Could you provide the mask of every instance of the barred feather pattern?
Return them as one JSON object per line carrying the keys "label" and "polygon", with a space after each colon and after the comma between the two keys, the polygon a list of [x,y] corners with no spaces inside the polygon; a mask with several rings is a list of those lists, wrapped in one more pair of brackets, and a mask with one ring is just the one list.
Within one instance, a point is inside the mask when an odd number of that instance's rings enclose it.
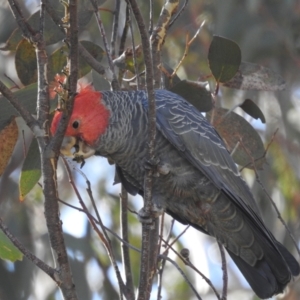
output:
{"label": "barred feather pattern", "polygon": [[[162,208],[180,222],[184,224],[189,224],[203,232],[213,236],[224,245],[235,262],[257,295],[262,298],[267,298],[282,291],[293,275],[299,274],[299,266],[294,258],[274,237],[264,224],[262,220],[257,206],[249,188],[241,177],[236,166],[219,135],[200,112],[181,97],[165,90],[157,90],[155,94],[156,102],[157,135],[156,142],[156,155],[159,165],[169,171],[154,178],[153,191],[153,200],[156,206]],[[95,142],[96,154],[107,157],[116,163],[120,179],[129,192],[133,194],[139,193],[143,195],[143,188],[147,155],[148,111],[147,93],[143,91],[125,92],[114,92],[104,91],[102,95],[102,101],[110,113],[109,124],[104,134]]]}

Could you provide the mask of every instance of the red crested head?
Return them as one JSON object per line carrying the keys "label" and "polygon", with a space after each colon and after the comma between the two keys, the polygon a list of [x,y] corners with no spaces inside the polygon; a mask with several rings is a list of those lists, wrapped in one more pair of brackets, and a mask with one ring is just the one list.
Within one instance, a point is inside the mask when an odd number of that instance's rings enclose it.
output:
{"label": "red crested head", "polygon": [[[110,112],[101,101],[102,96],[101,92],[95,91],[91,85],[84,86],[86,87],[81,87],[79,92],[75,98],[73,111],[66,131],[65,136],[72,136],[80,139],[84,142],[89,145],[93,145],[96,141],[105,131],[108,125]],[[62,112],[57,111],[54,116],[51,126],[51,132],[53,136],[56,131],[62,115]]]}

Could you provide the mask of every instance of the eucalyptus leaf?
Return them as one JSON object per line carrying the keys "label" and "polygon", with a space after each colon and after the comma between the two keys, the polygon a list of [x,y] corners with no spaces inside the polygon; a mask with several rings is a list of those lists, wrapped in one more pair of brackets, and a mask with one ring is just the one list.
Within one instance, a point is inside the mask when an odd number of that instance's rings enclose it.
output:
{"label": "eucalyptus leaf", "polygon": [[19,189],[20,191],[20,201],[24,200],[24,198],[32,189],[37,183],[41,176],[41,167],[40,154],[38,146],[36,139],[33,139],[27,154],[23,165],[22,168],[20,179]]}
{"label": "eucalyptus leaf", "polygon": [[12,262],[19,260],[21,261],[23,259],[23,255],[13,244],[0,229],[0,258],[4,260],[8,260]]}
{"label": "eucalyptus leaf", "polygon": [[32,44],[27,41],[26,39],[22,39],[20,43],[18,44],[15,57],[15,65],[18,76],[23,85],[27,86],[28,85],[37,82],[37,62],[35,49]]}
{"label": "eucalyptus leaf", "polygon": [[177,84],[169,90],[183,97],[184,98],[190,103],[196,107],[199,111],[204,112],[210,111],[212,109],[213,105],[211,94],[205,87],[203,83],[190,81],[186,80],[183,80]]}
{"label": "eucalyptus leaf", "polygon": [[227,87],[236,89],[245,90],[251,90],[272,91],[279,91],[285,89],[285,81],[280,75],[273,71],[269,69],[259,65],[252,63],[242,62],[237,73],[231,80],[224,83],[223,85]]}
{"label": "eucalyptus leaf", "polygon": [[209,66],[214,77],[217,82],[223,83],[228,81],[234,77],[239,68],[241,61],[241,51],[239,47],[235,42],[225,38],[218,36],[214,36],[209,48],[208,58]]}
{"label": "eucalyptus leaf", "polygon": [[12,154],[18,138],[18,127],[14,116],[13,116],[9,118],[9,120],[1,124],[0,125],[0,176],[1,176],[5,169],[9,161]]}
{"label": "eucalyptus leaf", "polygon": [[255,162],[255,166],[257,169],[261,169],[265,161],[264,155],[265,151],[261,138],[255,129],[241,116],[233,112],[223,108],[218,107],[206,114],[208,119],[215,128],[226,144],[227,150],[231,153],[233,158],[236,163],[242,166],[246,166],[248,168],[253,169],[253,165],[252,162]]}
{"label": "eucalyptus leaf", "polygon": [[250,99],[246,99],[243,103],[239,105],[245,112],[251,116],[256,119],[260,119],[262,123],[265,123],[266,121],[263,113],[257,105]]}

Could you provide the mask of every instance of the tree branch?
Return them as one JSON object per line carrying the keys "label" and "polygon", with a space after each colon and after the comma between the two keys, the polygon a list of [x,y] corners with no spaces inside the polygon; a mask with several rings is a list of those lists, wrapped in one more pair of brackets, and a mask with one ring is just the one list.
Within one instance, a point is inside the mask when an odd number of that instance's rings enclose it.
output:
{"label": "tree branch", "polygon": [[121,3],[120,0],[116,0],[115,3],[114,15],[113,20],[113,28],[111,38],[111,49],[110,54],[112,58],[114,57],[116,52],[116,48],[115,44],[117,39],[118,28],[119,24],[119,16]]}
{"label": "tree branch", "polygon": [[114,64],[111,56],[110,53],[106,36],[104,28],[99,11],[98,10],[97,2],[94,0],[90,0],[94,8],[94,11],[95,15],[103,41],[105,50],[107,54],[107,57],[112,79],[111,80],[112,89],[115,90],[120,90],[119,85],[114,69]]}
{"label": "tree branch", "polygon": [[161,11],[157,24],[154,29],[152,33],[150,38],[152,45],[152,58],[153,68],[154,84],[155,88],[159,88],[161,81],[161,72],[159,68],[160,63],[161,59],[160,58],[162,46],[164,43],[168,27],[171,19],[174,14],[177,10],[179,4],[179,0],[168,0],[164,5]]}
{"label": "tree branch", "polygon": [[219,242],[217,242],[219,247],[221,258],[222,263],[223,279],[223,287],[221,300],[225,300],[227,299],[228,281],[228,276],[227,269],[226,258],[224,249],[223,245]]}
{"label": "tree branch", "polygon": [[[123,185],[121,187],[120,201],[121,221],[121,234],[122,240],[123,240],[127,243],[129,243],[128,232],[128,195]],[[134,289],[132,273],[131,267],[131,263],[128,246],[126,244],[122,243],[122,258],[124,266],[124,271],[126,279],[126,286],[131,299],[134,299]]]}
{"label": "tree branch", "polygon": [[3,221],[0,217],[0,228],[13,244],[21,251],[24,256],[42,270],[54,280],[57,284],[61,284],[60,279],[59,281],[59,276],[58,271],[46,264],[27,249],[23,246],[23,245],[9,230],[3,223]]}
{"label": "tree branch", "polygon": [[[49,121],[49,111],[48,84],[46,74],[47,68],[47,57],[45,49],[45,45],[43,36],[44,32],[45,2],[42,2],[40,17],[39,31],[35,32],[23,17],[18,4],[14,0],[9,0],[10,5],[14,15],[24,35],[36,48],[38,67],[38,97],[37,106],[38,122],[33,118],[29,112],[24,109],[1,82],[0,87],[3,93],[6,97],[10,101],[27,123],[32,130],[36,137],[39,145],[42,165],[43,187],[43,191],[45,198],[45,216],[49,234],[51,246],[54,251],[59,268],[58,276],[54,281],[58,282],[65,299],[77,299],[76,293],[68,260],[61,224],[59,217],[58,198],[55,179],[57,159],[52,148],[49,149],[49,135],[44,128]],[[60,131],[61,136],[57,138],[56,147],[56,153],[58,153],[68,121],[66,118],[64,126]],[[75,0],[70,0],[70,6],[72,11],[71,15],[77,14],[77,5]],[[74,28],[77,30],[77,17],[74,21],[76,25]],[[76,80],[75,90],[76,92],[77,79]],[[74,26],[74,23],[70,25]]]}
{"label": "tree branch", "polygon": [[[146,72],[146,86],[148,97],[149,109],[148,116],[149,128],[148,135],[149,147],[148,149],[149,161],[155,162],[155,149],[156,127],[156,112],[153,82],[153,69],[149,38],[147,30],[142,16],[138,6],[136,0],[127,0],[130,4],[138,26],[142,44],[144,56]],[[149,299],[151,291],[154,272],[150,272],[154,266],[151,266],[151,261],[156,263],[157,255],[158,229],[158,219],[155,219],[152,227],[142,222],[142,249],[140,271],[140,276],[138,296],[138,300]],[[144,213],[150,217],[152,217],[152,196],[153,174],[153,169],[146,170],[146,175],[144,183]],[[151,253],[151,244],[156,246],[155,247]]]}

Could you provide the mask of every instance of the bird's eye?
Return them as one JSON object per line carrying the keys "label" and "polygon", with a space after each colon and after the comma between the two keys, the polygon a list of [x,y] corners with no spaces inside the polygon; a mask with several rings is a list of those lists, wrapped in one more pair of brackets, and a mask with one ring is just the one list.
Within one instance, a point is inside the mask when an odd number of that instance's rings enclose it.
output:
{"label": "bird's eye", "polygon": [[78,128],[80,124],[78,120],[76,120],[72,123],[72,127],[75,129],[79,129]]}

